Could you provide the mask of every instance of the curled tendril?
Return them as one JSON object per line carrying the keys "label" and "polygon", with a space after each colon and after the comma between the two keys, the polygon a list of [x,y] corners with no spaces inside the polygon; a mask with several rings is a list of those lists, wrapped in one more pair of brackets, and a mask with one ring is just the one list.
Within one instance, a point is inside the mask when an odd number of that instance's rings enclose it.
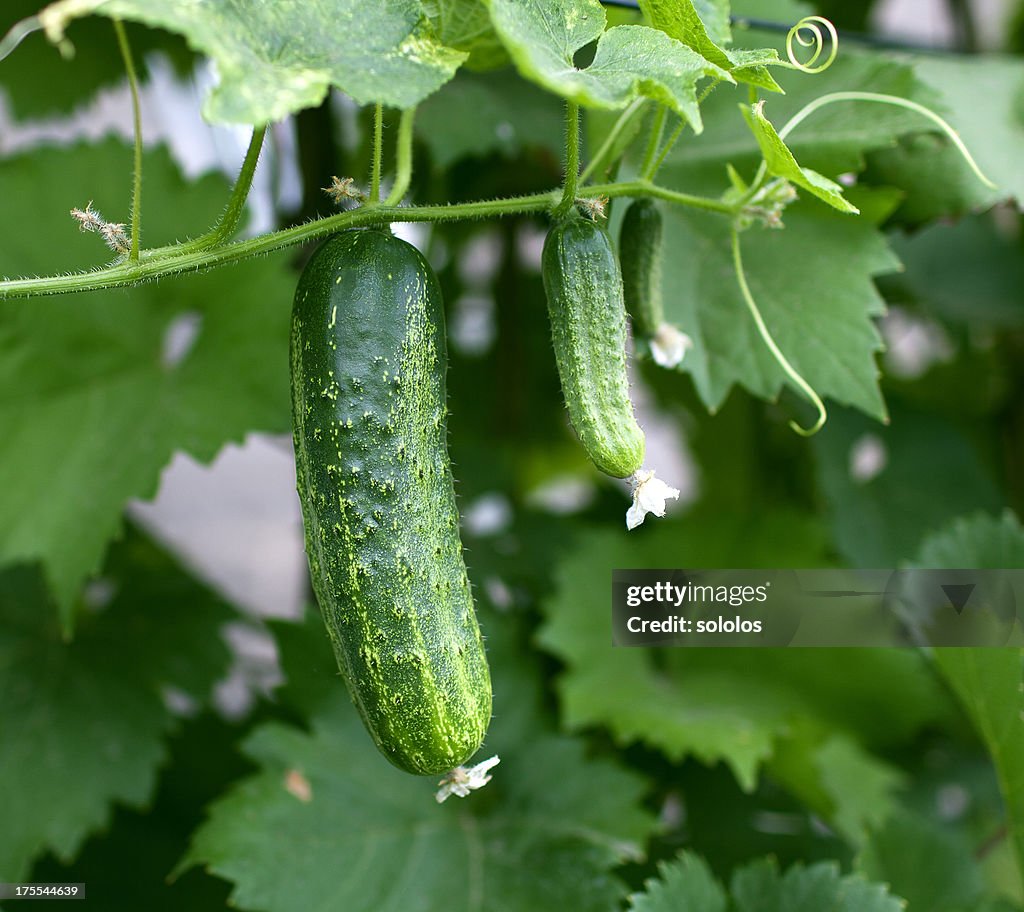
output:
{"label": "curled tendril", "polygon": [[26,37],[36,31],[40,30],[44,27],[38,17],[31,16],[14,24],[4,36],[0,37],[0,60],[6,59]]}
{"label": "curled tendril", "polygon": [[779,138],[785,141],[793,130],[813,113],[824,106],[838,102],[855,101],[879,103],[908,109],[930,120],[947,136],[976,177],[985,185],[991,189],[997,189],[997,185],[984,174],[955,129],[946,121],[936,113],[920,104],[909,99],[885,94],[853,91],[831,93],[820,97],[809,103],[796,114],[779,132]]}
{"label": "curled tendril", "polygon": [[805,429],[794,421],[790,421],[790,427],[801,436],[809,437],[817,433],[824,425],[827,419],[827,411],[819,395],[793,366],[782,352],[768,328],[750,290],[743,265],[738,230],[734,227],[731,233],[731,239],[734,269],[742,296],[755,323],[758,333],[776,362],[786,375],[814,406],[817,412],[817,418],[810,428]]}
{"label": "curled tendril", "polygon": [[[836,28],[830,20],[820,16],[809,16],[800,20],[788,33],[786,43],[787,56],[791,65],[802,72],[812,74],[819,73],[827,69],[836,59],[839,41]],[[813,48],[813,52],[807,61],[799,61],[793,42],[804,48]],[[822,63],[817,62],[828,47],[828,54]]]}

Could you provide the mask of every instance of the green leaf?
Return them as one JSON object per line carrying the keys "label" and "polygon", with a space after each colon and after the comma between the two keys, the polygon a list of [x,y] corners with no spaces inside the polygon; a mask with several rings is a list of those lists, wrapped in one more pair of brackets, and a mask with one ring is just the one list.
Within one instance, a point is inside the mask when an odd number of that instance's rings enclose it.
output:
{"label": "green leaf", "polygon": [[635,893],[630,898],[630,912],[717,912],[726,912],[728,901],[724,890],[712,873],[704,859],[689,852],[683,852],[673,862],[659,862],[658,867],[658,879],[652,878],[645,881],[643,893]]}
{"label": "green leaf", "polygon": [[[896,567],[915,553],[924,535],[961,514],[981,509],[998,509],[1002,500],[975,448],[959,427],[940,417],[898,406],[894,411],[891,427],[882,428],[850,412],[834,411],[827,427],[813,440],[819,483],[832,516],[836,547],[852,565],[862,567]],[[883,459],[878,472],[871,477],[858,477],[852,467],[859,447],[876,450]]]}
{"label": "green leaf", "polygon": [[692,4],[705,28],[709,38],[723,47],[731,43],[732,38],[730,22],[730,0],[693,0]]}
{"label": "green leaf", "polygon": [[[615,109],[626,107],[635,97],[650,97],[666,105],[688,121],[697,133],[703,128],[696,97],[696,83],[705,75],[732,81],[728,73],[661,31],[643,26],[620,25],[605,31],[605,14],[598,0],[488,0],[494,25],[521,74],[573,102],[600,108]],[[574,54],[595,39],[597,46],[592,64],[581,70],[574,65]]]}
{"label": "green leaf", "polygon": [[[1007,815],[1010,839],[1015,851],[1020,886],[1024,887],[1024,651],[1019,649],[939,648],[934,650],[935,663],[959,699],[982,740],[994,763]],[[925,539],[917,556],[916,565],[934,568],[957,568],[970,567],[998,569],[1024,567],[1024,530],[1016,517],[1007,510],[999,520],[982,515],[956,520],[947,528]]]}
{"label": "green leaf", "polygon": [[[788,695],[762,681],[756,687],[724,670],[700,669],[670,677],[658,672],[647,649],[612,648],[606,607],[611,573],[596,574],[593,568],[674,566],[679,554],[687,554],[690,565],[715,565],[728,557],[717,553],[709,535],[700,545],[684,533],[691,526],[665,522],[638,540],[610,530],[593,531],[580,542],[577,551],[560,565],[558,593],[544,605],[547,620],[539,634],[539,642],[568,666],[558,685],[565,723],[574,730],[600,724],[610,729],[619,745],[641,740],[677,761],[691,754],[707,765],[725,761],[746,791],[755,786],[759,765],[771,755],[773,739],[796,704]],[[793,522],[789,538],[814,541],[814,532]],[[729,540],[729,533],[718,524],[719,544]],[[744,555],[745,566],[757,565],[757,559]],[[603,612],[603,623],[595,623],[595,610]],[[687,544],[697,544],[697,554],[690,551]]]}
{"label": "green leaf", "polygon": [[[1020,238],[1000,227],[996,213],[986,213],[928,226],[911,234],[898,233],[893,238],[894,248],[906,267],[906,273],[889,281],[914,303],[954,325],[968,327],[976,332],[984,326],[999,328],[1024,326],[1024,303],[1019,292],[1024,285],[1024,248]],[[907,212],[904,206],[900,211],[901,218]]]}
{"label": "green leaf", "polygon": [[724,43],[729,40],[728,4],[703,2],[699,5],[704,8],[703,15],[692,0],[640,0],[640,6],[651,25],[691,48],[710,62],[730,72],[738,81],[751,83],[771,91],[782,91],[765,67],[779,61],[778,52],[773,48],[747,49],[731,52],[724,49],[710,36],[704,20],[712,21],[720,42]]}
{"label": "green leaf", "polygon": [[[799,162],[833,179],[842,173],[862,171],[866,152],[894,145],[899,137],[929,131],[930,122],[905,109],[879,104],[845,102],[824,106],[797,126],[786,138],[787,145]],[[659,178],[682,190],[715,195],[727,187],[726,165],[731,162],[749,182],[762,157],[761,150],[744,120],[736,116],[736,95],[722,86],[701,105],[707,127],[699,142],[676,144]],[[778,79],[787,94],[771,98],[772,118],[782,125],[809,103],[831,92],[858,91],[898,95],[932,107],[937,103],[936,93],[919,81],[910,66],[844,48],[829,70],[815,75],[778,71]]]}
{"label": "green leaf", "polygon": [[645,16],[651,25],[690,47],[709,61],[725,69],[731,69],[731,62],[725,52],[711,39],[701,18],[691,0],[640,0],[639,5]]}
{"label": "green leaf", "polygon": [[[205,806],[239,778],[252,772],[252,765],[238,755],[237,746],[243,730],[211,710],[181,721],[180,727],[168,741],[169,758],[162,765],[154,796],[145,811],[116,806],[109,827],[89,838],[72,861],[63,864],[50,854],[36,861],[27,879],[37,882],[66,883],[87,878],[88,903],[107,912],[182,912],[224,912],[230,885],[197,870],[170,882],[167,875],[179,858],[194,829],[203,821]],[[125,877],[125,858],[131,858],[131,877]]]}
{"label": "green leaf", "polygon": [[481,157],[496,152],[512,158],[525,148],[547,148],[559,156],[564,142],[564,110],[558,99],[529,82],[516,77],[508,71],[483,74],[460,72],[448,87],[425,101],[416,112],[416,136],[426,144],[438,168],[447,168],[464,157]]}
{"label": "green leaf", "polygon": [[[313,908],[327,895],[338,908],[379,912],[444,909],[533,910],[560,906],[582,910],[615,910],[622,891],[608,870],[624,859],[637,856],[655,821],[638,804],[644,781],[605,760],[587,758],[579,741],[550,734],[534,707],[534,694],[517,679],[526,669],[514,651],[491,656],[496,698],[495,715],[485,750],[502,756],[489,785],[463,801],[453,797],[440,807],[433,798],[434,781],[398,772],[377,752],[335,674],[324,674],[326,697],[318,698],[308,733],[276,722],[259,727],[244,748],[261,770],[214,804],[180,867],[202,863],[217,875],[235,882],[232,905],[281,912]],[[482,624],[496,642],[499,618],[489,616]],[[307,628],[321,641],[326,639],[318,617]],[[308,673],[292,667],[287,652],[285,675]],[[307,798],[295,782],[308,784]],[[289,652],[301,659],[294,642]],[[313,651],[322,654],[322,641]]]}
{"label": "green leaf", "polygon": [[980,514],[956,519],[946,527],[925,539],[915,560],[916,565],[925,568],[972,568],[1003,569],[1024,567],[1024,528],[1012,511],[1007,510],[998,518]]}
{"label": "green leaf", "polygon": [[[947,172],[942,179],[956,182],[965,188],[964,203],[971,207],[987,206],[999,200],[1011,197],[1024,201],[1024,181],[1019,164],[1024,153],[1024,119],[1020,107],[1024,84],[1024,62],[1014,58],[986,56],[982,58],[958,57],[948,59],[938,56],[917,59],[914,66],[919,78],[939,94],[942,113],[946,113],[983,171],[998,186],[996,190],[987,189],[970,174],[962,160],[953,150],[942,148],[935,150]],[[920,187],[910,174],[911,186],[930,193],[932,187]]]}
{"label": "green leaf", "polygon": [[131,535],[114,549],[94,597],[95,609],[81,618],[75,642],[63,642],[39,574],[27,565],[0,573],[0,695],[0,800],[7,818],[19,823],[0,828],[0,869],[7,879],[25,879],[31,858],[48,849],[65,862],[74,857],[87,834],[107,825],[114,801],[140,808],[151,799],[158,767],[166,760],[165,737],[179,722],[165,699],[169,688],[204,702],[214,682],[227,671],[229,655],[218,629],[234,615],[218,598],[186,576],[174,562],[143,537]]}
{"label": "green leaf", "polygon": [[[112,24],[101,18],[88,18],[71,25],[68,38],[77,46],[89,50],[66,60],[39,32],[29,35],[18,46],[16,51],[3,59],[0,77],[13,117],[20,119],[70,112],[90,99],[102,88],[113,85],[125,78],[124,66]],[[170,59],[180,75],[190,72],[195,59],[180,37],[130,24],[125,28],[140,75],[145,76],[149,61],[155,53],[163,60]],[[5,0],[0,11],[0,38],[19,21],[36,13],[43,4],[43,0]]]}
{"label": "green leaf", "polygon": [[[841,876],[837,863],[822,862],[807,867],[797,864],[781,875],[775,859],[763,859],[751,863],[733,872],[730,884],[732,902],[728,907],[736,912],[901,912],[903,904],[899,898],[890,894],[884,885],[868,882],[857,875]],[[659,865],[660,880],[648,880],[645,893],[632,896],[630,912],[723,912],[727,907],[727,897],[705,862],[689,852],[684,852],[674,861]]]}
{"label": "green leaf", "polygon": [[[177,449],[210,460],[224,444],[257,429],[281,433],[289,428],[287,348],[289,308],[295,282],[279,257],[206,274],[123,291],[5,302],[0,314],[0,477],[10,480],[0,488],[0,564],[40,559],[67,626],[82,581],[98,568],[109,540],[118,534],[123,506],[130,497],[152,497],[161,471]],[[127,205],[124,177],[132,153],[117,142],[38,151],[0,164],[0,190],[9,216],[0,253],[0,274],[45,274],[93,266],[105,250],[97,236],[80,234],[67,212],[72,202],[82,206],[90,199],[110,219]],[[163,150],[146,156],[146,210],[154,219],[144,227],[144,237],[155,243],[197,233],[212,223],[227,193],[223,180],[211,177],[186,185]]]}
{"label": "green leaf", "polygon": [[430,17],[439,40],[446,46],[470,54],[465,64],[472,69],[485,70],[501,66],[508,62],[508,56],[492,25],[488,8],[484,0],[425,0],[423,5]]}
{"label": "green leaf", "polygon": [[883,881],[907,900],[909,912],[941,912],[971,908],[983,890],[982,876],[970,844],[962,835],[914,813],[903,811],[890,819],[885,827],[874,833],[865,849],[858,858],[857,867],[869,878]]}
{"label": "green leaf", "polygon": [[[744,264],[750,288],[773,338],[792,364],[820,395],[853,406],[882,421],[886,416],[874,357],[883,345],[874,321],[885,310],[871,277],[897,269],[899,264],[886,245],[885,238],[867,218],[848,219],[821,207],[797,204],[786,209],[784,231],[755,228],[741,235]],[[788,381],[761,338],[742,298],[732,266],[728,223],[718,217],[678,207],[665,210],[665,246],[662,284],[666,318],[689,335],[694,344],[679,369],[691,375],[701,399],[711,411],[717,410],[737,383],[762,398],[775,399]]]}
{"label": "green leaf", "polygon": [[841,876],[838,865],[829,861],[808,866],[795,865],[780,875],[775,860],[767,859],[753,863],[734,873],[731,882],[736,912],[903,912],[904,904],[901,899],[890,894],[886,886],[866,881],[857,875]]}
{"label": "green leaf", "polygon": [[855,845],[863,843],[869,830],[875,829],[885,822],[896,808],[895,793],[905,779],[899,771],[869,753],[855,740],[843,734],[833,734],[823,740],[814,733],[794,727],[787,737],[780,740],[769,768],[771,775],[841,834],[848,843]]}
{"label": "green leaf", "polygon": [[[689,567],[744,566],[820,566],[826,557],[816,524],[801,517],[767,510],[740,515],[708,509],[691,513],[677,522],[665,521],[636,538],[611,530],[592,531],[580,536],[575,550],[560,566],[557,593],[543,604],[546,621],[538,635],[540,643],[567,666],[558,683],[564,721],[571,729],[605,726],[621,746],[639,741],[661,751],[674,762],[691,755],[707,765],[725,762],[746,791],[755,787],[759,766],[772,756],[777,739],[788,733],[797,719],[854,734],[867,745],[883,743],[898,731],[901,738],[942,713],[946,704],[921,658],[912,654],[883,650],[676,649],[658,651],[612,646],[607,608],[611,569],[595,574],[595,568],[653,568],[679,566],[683,554]],[[756,539],[747,535],[751,526],[760,529]]]}
{"label": "green leaf", "polygon": [[[1014,846],[1019,876],[1024,887],[1024,674],[1024,652],[1019,649],[991,649],[944,648],[935,650],[935,662],[957,695],[982,739],[995,765],[1006,809],[1011,842]],[[1016,549],[1021,548],[1020,531],[1018,527]]]}
{"label": "green leaf", "polygon": [[894,793],[903,781],[902,775],[893,767],[865,752],[855,741],[834,735],[816,753],[815,759],[823,787],[835,806],[831,819],[838,830],[852,842],[862,841],[868,831],[887,819],[895,807]]}
{"label": "green leaf", "polygon": [[860,211],[843,196],[843,187],[815,171],[800,166],[769,120],[764,115],[764,100],[752,105],[740,105],[741,110],[760,147],[768,173],[790,181],[807,190],[841,212],[855,214]]}
{"label": "green leaf", "polygon": [[71,20],[91,13],[130,20],[182,34],[193,48],[215,61],[220,79],[204,105],[204,114],[210,121],[266,124],[323,101],[332,85],[352,96],[359,104],[378,103],[401,108],[412,107],[448,81],[467,55],[439,44],[417,0],[382,0],[369,4],[353,0],[308,0],[296,6],[270,3],[240,4],[224,0],[197,3],[186,0],[170,0],[157,4],[142,0],[63,0],[48,7],[41,18],[50,37],[58,37]]}

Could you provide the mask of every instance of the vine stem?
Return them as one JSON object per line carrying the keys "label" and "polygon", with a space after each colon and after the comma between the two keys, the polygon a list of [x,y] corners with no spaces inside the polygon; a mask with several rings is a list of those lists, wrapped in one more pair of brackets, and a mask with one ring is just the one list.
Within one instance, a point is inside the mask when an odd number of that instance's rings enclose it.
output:
{"label": "vine stem", "polygon": [[681,119],[667,139],[652,166],[648,178],[653,180],[663,164],[665,160],[681,136],[686,127],[686,121]]}
{"label": "vine stem", "polygon": [[254,129],[243,163],[223,213],[210,231],[198,238],[180,243],[142,251],[139,257],[143,260],[154,260],[212,248],[227,242],[235,232],[243,214],[266,133],[267,127],[263,126]]}
{"label": "vine stem", "polygon": [[655,114],[644,157],[640,172],[642,179],[649,180],[653,177],[656,158],[661,141],[667,116],[667,108],[660,105]]}
{"label": "vine stem", "polygon": [[142,137],[141,114],[138,81],[130,46],[123,22],[115,17],[112,21],[125,67],[130,90],[132,104],[134,137],[134,165],[132,203],[130,218],[131,241],[129,259],[134,262],[139,261],[142,181]]}
{"label": "vine stem", "polygon": [[567,215],[572,209],[575,204],[579,179],[579,107],[575,102],[569,101],[566,107],[566,163],[565,178],[561,200],[555,208],[554,215],[560,217]]}
{"label": "vine stem", "polygon": [[811,436],[819,431],[824,425],[827,419],[827,412],[821,399],[812,387],[790,363],[776,343],[767,326],[750,290],[743,265],[738,231],[734,227],[731,231],[731,239],[734,268],[743,298],[753,318],[761,338],[779,365],[790,379],[798,387],[817,409],[818,417],[814,425],[808,429],[804,429],[794,421],[790,421],[790,427],[801,436]]}
{"label": "vine stem", "polygon": [[372,206],[380,203],[380,186],[382,165],[383,127],[383,107],[382,103],[376,103],[374,113],[374,131],[372,153],[371,180],[370,192],[368,201]]}
{"label": "vine stem", "polygon": [[904,108],[917,113],[933,122],[952,142],[977,178],[991,189],[996,189],[996,185],[983,173],[956,130],[940,116],[926,107],[915,102],[901,97],[884,94],[854,91],[847,91],[827,94],[809,103],[795,115],[787,123],[779,132],[780,139],[785,140],[791,132],[811,114],[822,107],[832,103],[847,101],[857,101],[881,103]]}
{"label": "vine stem", "polygon": [[228,203],[220,219],[209,234],[211,244],[226,242],[235,231],[243,213],[265,138],[267,127],[263,125],[254,129],[239,175],[232,190]]}
{"label": "vine stem", "polygon": [[581,184],[585,184],[587,180],[602,168],[606,166],[606,160],[610,157],[619,138],[631,121],[645,106],[648,100],[646,97],[639,97],[632,102],[620,115],[599,149],[584,169],[579,178]]}
{"label": "vine stem", "polygon": [[[930,120],[948,137],[978,180],[991,189],[997,189],[997,185],[984,174],[955,129],[939,115],[924,106],[905,98],[885,94],[854,91],[843,91],[824,95],[810,102],[789,120],[777,133],[784,142],[792,132],[812,114],[829,104],[854,101],[879,103],[903,108],[910,110]],[[767,175],[767,164],[763,159],[754,178],[741,204],[745,204],[756,195]]]}
{"label": "vine stem", "polygon": [[[305,241],[324,237],[340,230],[389,222],[444,222],[548,211],[558,202],[564,191],[557,189],[541,193],[495,200],[485,200],[447,205],[362,207],[244,240],[201,247],[185,245],[142,252],[139,262],[120,262],[91,272],[38,278],[21,278],[0,282],[0,300],[129,286],[167,276],[207,269],[236,262]],[[586,190],[588,196],[609,198],[647,196],[730,216],[736,215],[736,208],[718,200],[688,194],[640,180],[589,186]]]}
{"label": "vine stem", "polygon": [[396,173],[395,181],[387,198],[384,203],[385,206],[395,206],[399,204],[410,186],[412,174],[412,161],[413,127],[415,112],[415,107],[402,111],[399,124],[397,142]]}
{"label": "vine stem", "polygon": [[[687,125],[687,120],[680,118],[680,122],[676,126],[664,144],[653,165],[650,174],[646,176],[649,180],[653,180],[684,131]],[[698,107],[703,104],[716,87],[723,81],[719,78],[715,78],[703,91],[697,100]]]}

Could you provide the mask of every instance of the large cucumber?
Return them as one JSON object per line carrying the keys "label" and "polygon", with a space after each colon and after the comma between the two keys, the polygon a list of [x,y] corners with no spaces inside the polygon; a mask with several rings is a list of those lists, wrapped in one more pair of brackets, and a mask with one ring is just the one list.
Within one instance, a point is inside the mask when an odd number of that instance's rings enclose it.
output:
{"label": "large cucumber", "polygon": [[595,223],[578,217],[557,224],[548,232],[542,256],[542,277],[546,293],[557,365],[570,420],[587,454],[601,472],[621,479],[632,475],[642,466],[646,441],[633,413],[626,367],[626,317],[621,274],[607,230]]}
{"label": "large cucumber", "polygon": [[446,442],[446,349],[441,292],[431,268],[416,248],[382,230],[357,230],[333,236],[312,256],[299,281],[293,307],[291,350],[294,442],[307,552],[314,590],[343,675],[371,736],[387,758],[407,772],[434,776],[462,764],[481,746],[491,715],[490,677],[463,557],[454,489]]}
{"label": "large cucumber", "polygon": [[627,209],[622,220],[619,237],[619,251],[626,309],[632,319],[634,334],[647,339],[654,337],[664,321],[661,281],[662,216],[655,202],[649,198],[641,198],[632,202]]}

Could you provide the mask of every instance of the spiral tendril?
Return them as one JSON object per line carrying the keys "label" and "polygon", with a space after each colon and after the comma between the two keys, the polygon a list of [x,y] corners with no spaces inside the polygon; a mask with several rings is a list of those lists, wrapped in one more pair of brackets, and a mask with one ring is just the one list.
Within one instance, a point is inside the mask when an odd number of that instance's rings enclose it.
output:
{"label": "spiral tendril", "polygon": [[[813,74],[822,72],[832,65],[837,56],[839,42],[837,30],[831,21],[824,17],[815,15],[803,18],[788,32],[786,43],[786,53],[791,66],[804,73]],[[802,61],[798,58],[794,43],[803,48],[814,48],[808,60]],[[818,62],[827,47],[829,52],[823,62]]]}

